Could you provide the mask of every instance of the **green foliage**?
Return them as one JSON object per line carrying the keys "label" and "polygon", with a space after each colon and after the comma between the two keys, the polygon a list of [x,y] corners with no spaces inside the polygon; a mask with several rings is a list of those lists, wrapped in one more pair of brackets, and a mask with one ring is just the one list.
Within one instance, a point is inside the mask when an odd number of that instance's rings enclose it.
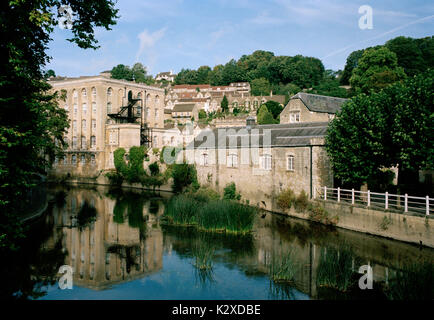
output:
{"label": "green foliage", "polygon": [[240,234],[245,234],[250,233],[253,227],[253,222],[256,211],[256,209],[241,204],[236,202],[225,200],[216,200],[202,199],[188,195],[179,195],[172,198],[167,205],[165,211],[164,215],[169,223],[181,225],[194,225],[203,230],[214,232],[222,232]]}
{"label": "green foliage", "polygon": [[110,185],[115,186],[121,186],[124,180],[123,175],[116,171],[110,171],[105,174],[105,175],[109,180]]}
{"label": "green foliage", "polygon": [[340,84],[344,85],[348,85],[354,69],[357,67],[359,59],[362,57],[364,50],[358,50],[353,52],[348,56],[345,67],[340,80]]}
{"label": "green foliage", "polygon": [[385,47],[381,47],[379,48],[372,48],[365,50],[361,58],[359,59],[357,67],[353,71],[350,80],[350,84],[356,93],[364,93],[368,94],[372,89],[377,92],[395,82],[402,80],[406,77],[403,68],[399,67],[396,54]]}
{"label": "green foliage", "polygon": [[0,48],[1,65],[0,80],[0,230],[1,246],[14,246],[14,242],[23,236],[19,221],[16,217],[16,211],[27,191],[32,185],[32,174],[36,172],[45,174],[57,154],[60,158],[66,145],[63,138],[67,131],[68,121],[65,110],[59,107],[57,102],[58,94],[50,93],[51,86],[45,82],[43,69],[49,61],[49,57],[46,53],[51,34],[58,23],[57,9],[62,5],[70,5],[76,16],[81,18],[75,20],[70,31],[71,37],[67,40],[74,43],[81,48],[97,48],[97,41],[94,36],[94,27],[98,26],[106,29],[115,24],[117,10],[113,1],[100,0],[89,2],[74,0],[54,1],[7,1],[2,3],[0,37],[2,41]]}
{"label": "green foliage", "polygon": [[369,180],[373,181],[380,169],[395,166],[404,171],[408,170],[415,171],[433,167],[434,159],[433,134],[434,121],[433,110],[434,102],[433,97],[434,73],[431,69],[424,73],[408,79],[402,83],[398,82],[379,92],[368,96],[362,94],[353,98],[343,106],[329,126],[326,146],[333,168],[336,177],[347,183],[358,187]]}
{"label": "green foliage", "polygon": [[[275,120],[279,119],[280,114],[283,110],[283,106],[281,106],[278,102],[272,101],[268,101],[264,104],[267,108],[267,109],[272,115]],[[259,113],[259,110],[258,111]]]}
{"label": "green foliage", "polygon": [[268,110],[265,104],[259,108],[257,118],[257,122],[262,125],[265,124],[274,124],[278,122],[274,119],[274,118],[272,113],[268,111]]}
{"label": "green foliage", "polygon": [[354,285],[354,281],[352,266],[354,254],[349,248],[341,248],[339,251],[333,247],[328,246],[322,249],[318,267],[317,280],[317,285],[321,287],[329,287],[345,292],[352,286]]}
{"label": "green foliage", "polygon": [[295,209],[299,212],[303,212],[304,211],[308,208],[309,204],[309,200],[307,195],[305,191],[303,190],[302,190],[299,195],[294,201],[294,205]]}
{"label": "green foliage", "polygon": [[228,104],[229,106],[228,100],[226,96],[225,94],[222,100],[221,105],[222,112],[226,113],[227,112],[229,111]]}
{"label": "green foliage", "polygon": [[314,205],[309,204],[307,208],[308,208],[309,215],[309,219],[313,221],[322,223],[328,225],[335,225],[338,223],[339,219],[338,215],[333,216],[329,215],[331,214],[318,204],[314,204]]}
{"label": "green foliage", "polygon": [[189,164],[184,163],[180,164],[173,164],[171,169],[172,171],[173,184],[173,188],[174,192],[178,193],[183,191],[187,187],[191,186],[194,190],[198,190],[199,186],[197,179],[197,172],[195,166]]}
{"label": "green foliage", "polygon": [[202,109],[200,111],[199,109],[198,117],[199,115],[199,119],[206,119],[207,117],[207,116],[206,112]]}
{"label": "green foliage", "polygon": [[155,162],[149,165],[149,169],[151,174],[151,176],[157,176],[160,172],[159,166],[157,162]]}
{"label": "green foliage", "polygon": [[279,207],[280,208],[284,210],[286,209],[290,209],[293,204],[295,201],[295,195],[292,189],[288,188],[280,193],[277,197],[277,204]]}
{"label": "green foliage", "polygon": [[111,73],[111,77],[115,79],[121,79],[130,81],[134,81],[140,83],[152,84],[155,82],[152,76],[147,75],[147,71],[145,67],[140,63],[136,63],[131,67],[120,64],[112,68]]}
{"label": "green foliage", "polygon": [[296,260],[292,251],[289,251],[284,253],[278,254],[273,254],[271,262],[269,266],[269,275],[271,279],[275,282],[292,282],[295,280],[295,276],[297,272],[298,263],[296,263]]}
{"label": "green foliage", "polygon": [[259,96],[266,95],[266,96],[270,94],[271,88],[270,84],[268,80],[264,78],[259,78],[257,79],[253,79],[251,82],[251,94],[254,96]]}
{"label": "green foliage", "polygon": [[230,200],[239,200],[241,199],[241,195],[236,191],[236,186],[234,182],[233,182],[229,184],[224,188],[224,194],[223,199]]}

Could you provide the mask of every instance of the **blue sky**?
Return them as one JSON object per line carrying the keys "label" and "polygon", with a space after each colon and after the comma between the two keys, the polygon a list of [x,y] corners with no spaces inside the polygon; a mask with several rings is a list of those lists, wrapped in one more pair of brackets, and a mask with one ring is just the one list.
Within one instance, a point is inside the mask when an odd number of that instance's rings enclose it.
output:
{"label": "blue sky", "polygon": [[[97,29],[96,36],[100,42],[101,48],[97,50],[83,50],[64,40],[70,36],[70,31],[56,28],[52,36],[53,40],[50,44],[49,54],[53,59],[47,67],[55,70],[57,75],[73,76],[88,75],[95,75],[118,64],[132,65],[136,62],[143,63],[151,74],[172,70],[177,73],[181,68],[197,68],[202,65],[214,66],[257,50],[271,51],[278,55],[294,55],[299,54],[320,58],[328,69],[343,69],[347,56],[355,50],[383,43],[389,39],[402,35],[417,38],[434,35],[434,2],[423,0],[346,1],[342,0],[185,0],[119,0],[117,6],[121,17],[111,31]],[[370,5],[373,9],[373,29],[361,30],[358,25],[361,14],[357,11],[361,5]]]}

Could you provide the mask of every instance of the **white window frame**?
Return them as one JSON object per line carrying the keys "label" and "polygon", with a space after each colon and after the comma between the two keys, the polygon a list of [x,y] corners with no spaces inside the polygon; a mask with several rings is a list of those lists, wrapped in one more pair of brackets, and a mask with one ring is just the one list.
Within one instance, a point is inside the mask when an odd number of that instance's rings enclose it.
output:
{"label": "white window frame", "polygon": [[227,167],[231,168],[235,168],[238,167],[238,154],[234,153],[230,153],[227,158]]}
{"label": "white window frame", "polygon": [[297,111],[290,111],[290,123],[299,123],[300,121],[300,111],[296,110]]}
{"label": "white window frame", "polygon": [[295,171],[295,156],[293,155],[287,155],[287,171]]}
{"label": "white window frame", "polygon": [[272,155],[268,154],[265,154],[261,156],[260,161],[260,165],[261,169],[266,170],[268,171],[272,169]]}

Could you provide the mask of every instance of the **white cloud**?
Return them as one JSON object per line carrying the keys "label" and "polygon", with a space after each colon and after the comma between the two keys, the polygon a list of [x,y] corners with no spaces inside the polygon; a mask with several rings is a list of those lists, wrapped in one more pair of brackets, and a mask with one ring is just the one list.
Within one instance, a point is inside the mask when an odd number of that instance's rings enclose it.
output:
{"label": "white cloud", "polygon": [[139,40],[139,48],[136,54],[136,61],[138,61],[140,57],[143,53],[145,49],[150,49],[154,47],[157,41],[161,39],[165,34],[167,27],[165,27],[152,33],[148,32],[148,30],[144,30],[137,36]]}

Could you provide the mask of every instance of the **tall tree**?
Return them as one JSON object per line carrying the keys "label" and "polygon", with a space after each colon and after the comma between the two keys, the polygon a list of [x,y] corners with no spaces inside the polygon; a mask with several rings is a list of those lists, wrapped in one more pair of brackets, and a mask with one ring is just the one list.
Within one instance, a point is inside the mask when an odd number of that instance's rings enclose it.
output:
{"label": "tall tree", "polygon": [[251,94],[255,96],[265,95],[269,95],[271,90],[270,84],[268,80],[264,78],[259,78],[251,81]]}
{"label": "tall tree", "polygon": [[352,52],[348,57],[346,63],[340,82],[343,85],[349,85],[349,82],[352,75],[353,70],[358,66],[358,62],[361,57],[362,57],[364,50],[359,50]]}
{"label": "tall tree", "polygon": [[346,182],[357,186],[368,181],[372,177],[376,175],[381,168],[399,167],[399,182],[409,183],[406,177],[417,178],[418,170],[434,168],[434,134],[432,129],[434,125],[434,94],[432,90],[434,83],[434,70],[430,70],[413,78],[406,79],[404,83],[398,82],[380,91],[369,96],[361,94],[353,98],[343,106],[329,126],[326,146],[336,176]]}
{"label": "tall tree", "polygon": [[350,84],[357,93],[363,92],[368,93],[372,90],[377,92],[382,89],[395,82],[404,79],[406,75],[405,74],[403,68],[398,66],[396,54],[385,47],[381,47],[377,48],[366,49],[358,63],[358,66],[354,69],[350,80]]}
{"label": "tall tree", "polygon": [[65,111],[57,105],[56,100],[60,94],[49,94],[50,87],[44,80],[43,69],[49,60],[46,50],[55,26],[59,24],[59,14],[57,10],[63,5],[69,5],[77,18],[72,24],[72,37],[68,40],[83,48],[97,48],[97,41],[94,36],[94,28],[97,26],[109,29],[115,22],[117,12],[114,1],[102,0],[91,1],[71,0],[31,0],[25,1],[13,0],[1,2],[0,27],[0,36],[2,40],[0,44],[0,153],[0,247],[11,247],[20,235],[20,226],[16,213],[22,199],[32,182],[33,172],[44,173],[56,154],[60,155],[65,145],[63,139],[68,123]]}
{"label": "tall tree", "polygon": [[221,105],[222,112],[226,112],[225,113],[229,111],[228,104],[229,106],[228,100],[226,96],[227,95],[224,95],[222,100]]}

